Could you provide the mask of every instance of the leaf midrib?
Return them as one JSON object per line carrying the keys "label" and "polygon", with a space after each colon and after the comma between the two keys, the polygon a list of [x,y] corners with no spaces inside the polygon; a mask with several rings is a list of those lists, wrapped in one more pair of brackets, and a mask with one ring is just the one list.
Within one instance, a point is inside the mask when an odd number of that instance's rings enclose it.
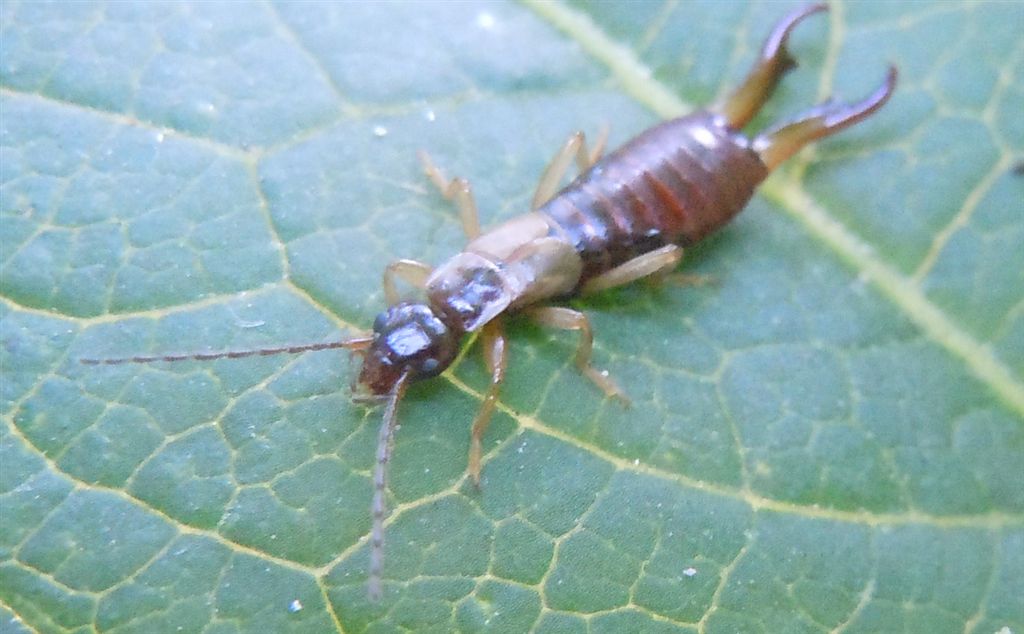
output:
{"label": "leaf midrib", "polygon": [[[1011,409],[1024,417],[1024,386],[988,347],[956,324],[952,318],[928,298],[919,286],[877,256],[873,248],[832,215],[807,192],[796,178],[777,173],[760,188],[761,193],[776,206],[801,224],[813,239],[821,243],[870,282],[932,341],[960,359],[980,382],[987,386]],[[522,4],[579,44],[584,51],[609,69],[629,96],[663,118],[675,117],[696,108],[675,95],[669,88],[654,78],[650,70],[630,48],[612,39],[585,14],[559,3],[536,0],[519,0]],[[829,42],[828,58],[832,58],[839,39],[835,38]]]}

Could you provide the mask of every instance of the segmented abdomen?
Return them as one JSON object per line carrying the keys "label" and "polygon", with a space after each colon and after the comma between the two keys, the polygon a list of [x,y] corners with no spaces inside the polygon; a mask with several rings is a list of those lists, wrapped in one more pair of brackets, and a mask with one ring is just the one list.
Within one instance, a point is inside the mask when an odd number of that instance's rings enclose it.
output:
{"label": "segmented abdomen", "polygon": [[655,126],[597,163],[541,208],[561,229],[562,237],[572,243],[584,261],[582,282],[637,256],[670,243],[685,246],[696,242],[725,224],[744,207],[768,171],[745,137],[717,122],[712,114],[700,112]]}

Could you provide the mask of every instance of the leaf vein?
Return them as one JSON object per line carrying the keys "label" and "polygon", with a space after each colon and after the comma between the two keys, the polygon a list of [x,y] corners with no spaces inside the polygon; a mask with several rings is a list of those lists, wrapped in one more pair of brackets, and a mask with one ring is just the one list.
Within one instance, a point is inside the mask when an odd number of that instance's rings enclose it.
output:
{"label": "leaf vein", "polygon": [[257,149],[251,147],[247,150],[209,138],[196,135],[180,129],[114,111],[105,110],[41,93],[21,91],[7,86],[0,86],[0,97],[34,99],[51,105],[68,108],[99,117],[118,125],[153,131],[155,133],[166,133],[170,130],[176,137],[193,142],[228,157],[243,161],[249,161]]}
{"label": "leaf vein", "polygon": [[[609,463],[620,471],[637,473],[676,483],[687,488],[743,502],[753,509],[772,511],[805,518],[874,526],[905,525],[919,525],[941,527],[970,527],[997,528],[1005,526],[1024,526],[1024,515],[999,512],[971,515],[937,516],[914,510],[898,513],[879,513],[863,510],[854,511],[803,505],[764,497],[755,493],[700,480],[617,456],[598,446],[588,443],[546,424],[531,416],[513,410],[499,400],[497,408],[518,423],[519,427],[556,439],[583,450]],[[442,376],[446,377],[452,385],[478,400],[483,396],[457,378],[446,373]]]}

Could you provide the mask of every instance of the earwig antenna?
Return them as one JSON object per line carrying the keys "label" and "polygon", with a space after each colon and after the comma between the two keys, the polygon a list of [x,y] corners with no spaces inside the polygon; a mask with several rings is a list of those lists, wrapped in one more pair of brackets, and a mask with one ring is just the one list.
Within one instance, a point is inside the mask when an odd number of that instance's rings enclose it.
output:
{"label": "earwig antenna", "polygon": [[340,341],[234,351],[226,351],[202,353],[193,353],[147,356],[138,356],[115,358],[79,358],[80,363],[87,365],[102,365],[141,364],[157,362],[174,362],[191,360],[206,361],[225,358],[234,359],[256,356],[267,356],[286,353],[293,354],[316,351],[345,348],[355,350],[362,350],[368,347],[372,340],[372,337],[358,337]]}
{"label": "earwig antenna", "polygon": [[387,513],[386,493],[387,485],[387,465],[391,457],[393,441],[397,425],[397,406],[405,391],[409,374],[407,370],[396,382],[389,397],[381,426],[379,432],[373,478],[374,492],[371,506],[372,516],[368,595],[372,601],[379,601],[382,596],[382,578],[384,547],[384,523]]}

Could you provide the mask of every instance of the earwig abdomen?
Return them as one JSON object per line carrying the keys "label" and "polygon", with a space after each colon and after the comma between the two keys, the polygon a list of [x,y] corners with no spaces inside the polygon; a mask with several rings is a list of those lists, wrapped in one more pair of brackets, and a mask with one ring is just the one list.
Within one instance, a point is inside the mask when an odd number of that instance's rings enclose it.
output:
{"label": "earwig abdomen", "polygon": [[769,171],[743,134],[727,127],[721,118],[706,112],[698,112],[651,128],[596,164],[540,209],[557,224],[557,229],[583,259],[584,269],[580,284],[633,258],[667,244],[690,245],[729,222],[748,202]]}

